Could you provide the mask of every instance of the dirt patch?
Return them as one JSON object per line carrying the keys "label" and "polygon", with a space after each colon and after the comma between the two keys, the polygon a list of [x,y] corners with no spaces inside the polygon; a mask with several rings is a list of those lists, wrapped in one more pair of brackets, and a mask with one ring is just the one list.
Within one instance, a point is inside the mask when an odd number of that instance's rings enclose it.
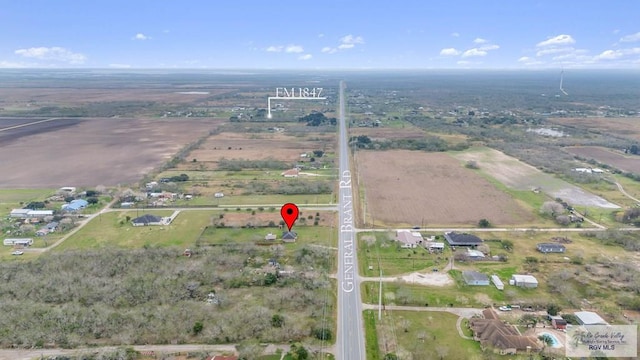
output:
{"label": "dirt patch", "polygon": [[221,122],[211,119],[131,119],[91,118],[89,119],[74,119],[73,124],[58,127],[54,121],[21,128],[16,130],[20,132],[17,139],[0,143],[0,162],[3,166],[0,188],[42,188],[66,186],[95,186],[100,185],[111,186],[138,181],[143,175],[164,162],[187,144],[206,134]]}
{"label": "dirt patch", "polygon": [[404,226],[425,225],[476,225],[479,219],[485,218],[494,224],[503,225],[523,223],[532,220],[533,215],[521,207],[506,194],[498,190],[484,178],[471,170],[464,168],[459,161],[443,153],[428,153],[415,151],[395,150],[393,151],[361,151],[356,156],[360,180],[364,183],[367,218],[379,222]]}
{"label": "dirt patch", "polygon": [[625,172],[640,173],[640,157],[636,155],[625,155],[621,152],[616,152],[605,148],[592,146],[586,146],[582,147],[566,147],[564,149],[572,154],[580,156],[584,158],[593,159],[601,163],[607,164]]}
{"label": "dirt patch", "polygon": [[448,274],[444,273],[435,273],[433,272],[421,274],[421,273],[416,272],[410,274],[399,277],[399,279],[405,282],[415,284],[435,286],[445,286],[454,284],[454,281],[450,278]]}

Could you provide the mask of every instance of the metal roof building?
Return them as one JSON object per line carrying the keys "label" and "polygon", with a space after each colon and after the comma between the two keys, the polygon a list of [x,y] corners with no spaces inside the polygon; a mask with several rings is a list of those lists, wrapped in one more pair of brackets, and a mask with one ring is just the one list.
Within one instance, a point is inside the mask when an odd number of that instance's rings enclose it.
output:
{"label": "metal roof building", "polygon": [[583,325],[610,325],[606,321],[595,312],[587,311],[581,311],[573,313],[577,318],[578,322]]}

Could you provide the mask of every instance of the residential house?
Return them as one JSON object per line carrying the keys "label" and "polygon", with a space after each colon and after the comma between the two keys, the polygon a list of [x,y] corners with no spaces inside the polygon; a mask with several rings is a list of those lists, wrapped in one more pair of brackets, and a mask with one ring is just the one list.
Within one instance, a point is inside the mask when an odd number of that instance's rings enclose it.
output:
{"label": "residential house", "polygon": [[53,231],[57,230],[59,223],[57,221],[53,221],[45,225],[45,229],[46,228],[51,232],[55,232]]}
{"label": "residential house", "polygon": [[595,312],[585,311],[581,311],[577,312],[574,312],[574,314],[581,325],[610,325],[606,321]]}
{"label": "residential house", "polygon": [[75,199],[70,202],[70,203],[62,205],[61,209],[65,211],[74,212],[85,208],[88,206],[88,202],[86,200],[82,199]]}
{"label": "residential house", "polygon": [[418,245],[423,243],[422,235],[418,232],[414,232],[407,230],[398,230],[396,236],[396,240],[400,243],[402,248],[416,248]]}
{"label": "residential house", "polygon": [[295,232],[291,231],[285,231],[287,232],[283,232],[282,239],[283,242],[295,242],[297,239],[297,235]]}
{"label": "residential house", "polygon": [[538,286],[538,282],[536,278],[534,276],[530,275],[523,275],[513,274],[509,284],[516,286],[526,288],[537,288]]}
{"label": "residential house", "polygon": [[44,236],[46,235],[51,231],[45,227],[42,227],[36,231],[36,236]]}
{"label": "residential house", "polygon": [[522,336],[515,327],[500,320],[496,312],[492,309],[486,309],[482,311],[484,318],[471,318],[469,321],[469,326],[473,333],[474,340],[479,341],[483,350],[487,349],[491,349],[500,355],[513,354],[520,352],[535,352],[540,351],[542,347],[538,339],[532,336]]}
{"label": "residential house", "polygon": [[537,246],[537,250],[542,253],[564,253],[566,249],[564,245],[557,243],[538,243]]}
{"label": "residential house", "polygon": [[465,281],[467,285],[471,285],[484,286],[489,285],[489,280],[488,276],[479,272],[475,271],[463,271],[462,276]]}
{"label": "residential house", "polygon": [[6,246],[31,246],[33,243],[33,239],[31,238],[5,238],[3,244]]}
{"label": "residential house", "polygon": [[494,274],[494,275],[491,276],[491,280],[498,290],[504,290],[504,284],[498,276]]}
{"label": "residential house", "polygon": [[471,234],[463,233],[449,232],[444,233],[445,238],[450,246],[476,246],[482,243],[483,240],[476,236]]}
{"label": "residential house", "polygon": [[277,239],[277,236],[276,235],[272,233],[268,233],[265,237],[265,241],[273,241]]}
{"label": "residential house", "polygon": [[162,217],[157,216],[149,214],[145,214],[145,215],[139,217],[132,220],[133,227],[134,226],[140,226],[159,225],[163,225]]}
{"label": "residential house", "polygon": [[299,169],[297,168],[292,168],[294,169],[287,170],[281,173],[282,176],[286,178],[297,178],[299,174]]}

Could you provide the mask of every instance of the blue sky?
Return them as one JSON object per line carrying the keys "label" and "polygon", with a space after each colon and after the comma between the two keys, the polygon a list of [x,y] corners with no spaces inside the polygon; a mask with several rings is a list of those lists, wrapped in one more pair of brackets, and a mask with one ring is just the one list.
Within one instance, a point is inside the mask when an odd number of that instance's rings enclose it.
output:
{"label": "blue sky", "polygon": [[640,2],[636,0],[602,1],[562,1],[558,0],[478,1],[401,1],[278,0],[268,1],[229,0],[223,1],[156,0],[152,1],[0,0],[0,68],[27,67],[63,68],[158,68],[327,69],[378,69],[485,68],[489,69],[548,68],[640,68]]}

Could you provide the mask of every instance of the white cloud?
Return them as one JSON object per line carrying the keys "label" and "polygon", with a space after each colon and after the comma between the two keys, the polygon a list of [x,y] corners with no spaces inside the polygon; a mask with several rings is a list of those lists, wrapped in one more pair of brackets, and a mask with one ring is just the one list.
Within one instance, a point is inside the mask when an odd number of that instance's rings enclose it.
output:
{"label": "white cloud", "polygon": [[340,41],[343,44],[354,44],[352,45],[359,44],[364,44],[364,39],[360,36],[354,36],[350,34],[341,38]]}
{"label": "white cloud", "polygon": [[323,38],[325,35],[323,33],[319,33],[321,34],[318,34],[318,38]]}
{"label": "white cloud", "polygon": [[440,51],[440,55],[445,56],[456,56],[460,54],[460,51],[454,48],[445,48]]}
{"label": "white cloud", "polygon": [[499,45],[491,44],[489,45],[485,45],[480,47],[479,50],[483,51],[487,51],[496,50],[500,48],[500,46]]}
{"label": "white cloud", "polygon": [[33,58],[43,60],[50,60],[64,62],[71,64],[81,64],[85,62],[86,56],[80,53],[75,53],[67,49],[60,47],[31,47],[33,48],[15,50],[14,54],[29,58]]}
{"label": "white cloud", "polygon": [[625,36],[620,39],[620,42],[635,42],[640,41],[640,32],[636,32],[638,33],[627,35]]}
{"label": "white cloud", "polygon": [[352,44],[343,44],[345,43],[338,45],[338,49],[344,50],[346,49],[350,49],[354,47],[356,45]]}
{"label": "white cloud", "polygon": [[524,56],[520,58],[516,61],[521,62],[527,62],[531,61],[531,58],[527,57],[528,56]]}
{"label": "white cloud", "polygon": [[143,41],[146,40],[151,39],[151,37],[144,35],[146,34],[140,33],[138,33],[131,39],[135,40],[139,40]]}
{"label": "white cloud", "polygon": [[126,69],[131,68],[131,65],[127,64],[123,64],[114,63],[107,65],[111,68],[122,69]]}
{"label": "white cloud", "polygon": [[536,46],[538,47],[542,47],[558,45],[571,44],[575,43],[575,40],[570,36],[572,35],[561,34],[538,43]]}
{"label": "white cloud", "polygon": [[338,51],[337,50],[336,48],[327,47],[323,47],[321,50],[322,53],[325,53],[332,54]]}
{"label": "white cloud", "polygon": [[280,52],[285,48],[282,46],[270,46],[266,48],[267,53],[268,52]]}
{"label": "white cloud", "polygon": [[310,54],[303,54],[298,57],[298,60],[310,60],[312,57],[312,55]]}
{"label": "white cloud", "polygon": [[458,37],[461,35],[457,32],[454,32],[450,34],[450,36],[454,37]]}
{"label": "white cloud", "polygon": [[285,48],[285,52],[288,53],[300,53],[304,52],[304,50],[302,46],[298,45],[289,45]]}
{"label": "white cloud", "polygon": [[481,38],[477,38],[472,41],[476,44],[483,44],[487,42],[489,42],[485,39]]}
{"label": "white cloud", "polygon": [[614,60],[630,55],[635,55],[640,54],[640,47],[635,48],[625,49],[610,50],[606,50],[601,53],[595,57],[595,60]]}
{"label": "white cloud", "polygon": [[487,54],[487,52],[483,50],[481,50],[477,48],[473,48],[464,52],[462,55],[463,58],[469,57],[473,57],[486,56]]}

